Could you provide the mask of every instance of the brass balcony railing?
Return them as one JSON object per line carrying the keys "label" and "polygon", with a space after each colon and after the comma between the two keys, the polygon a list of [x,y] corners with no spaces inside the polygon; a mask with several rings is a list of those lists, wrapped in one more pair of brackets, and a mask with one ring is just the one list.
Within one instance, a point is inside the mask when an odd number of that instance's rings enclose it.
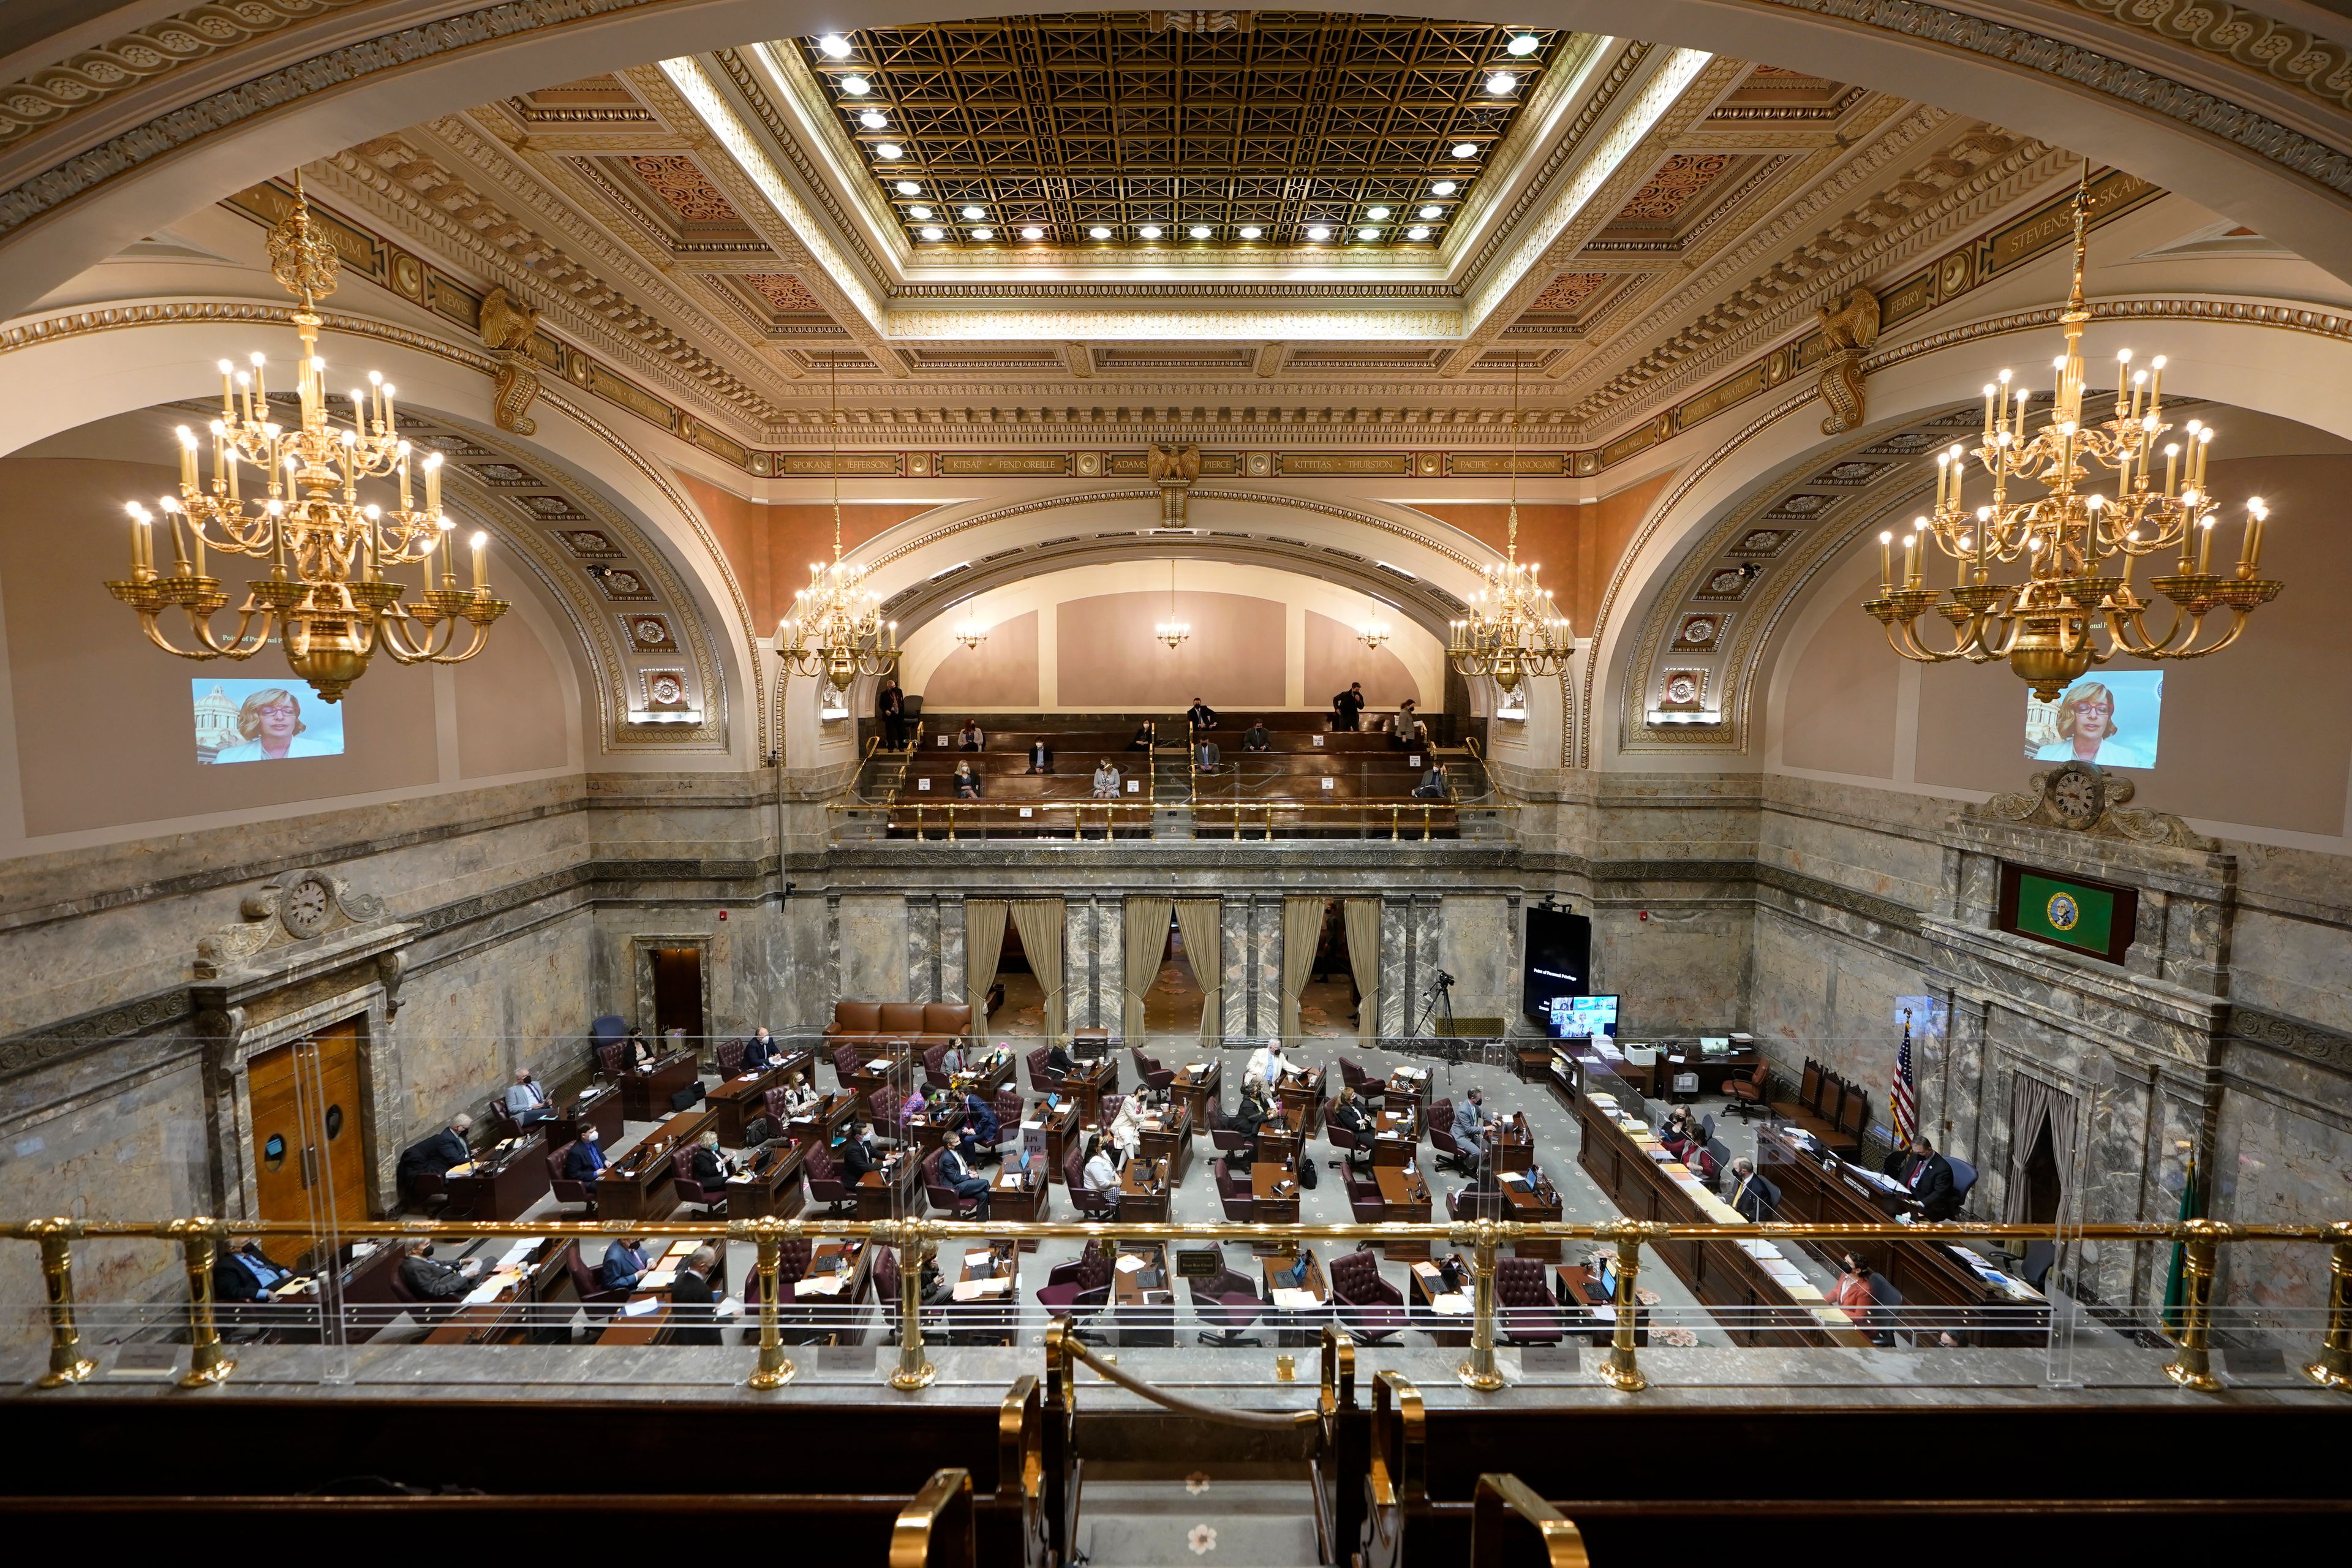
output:
{"label": "brass balcony railing", "polygon": [[[778,1389],[796,1375],[781,1334],[779,1261],[786,1238],[863,1238],[893,1249],[899,1258],[898,1354],[889,1383],[902,1390],[924,1387],[936,1375],[925,1345],[921,1266],[940,1241],[1171,1239],[1218,1245],[1313,1242],[1444,1243],[1470,1251],[1475,1273],[1469,1352],[1456,1371],[1465,1387],[1489,1392],[1506,1384],[1496,1355],[1496,1266],[1500,1247],[1523,1243],[1598,1242],[1615,1249],[1614,1327],[1602,1377],[1629,1393],[1649,1385],[1637,1356],[1635,1283],[1647,1248],[1664,1242],[2052,1240],[2063,1233],[2052,1226],[1972,1223],[1690,1225],[1617,1220],[1601,1225],[1518,1222],[1298,1224],[1171,1222],[970,1222],[911,1217],[872,1221],[765,1218],[713,1221],[368,1222],[341,1232],[342,1239],[445,1237],[528,1238],[712,1238],[753,1246],[761,1285],[757,1354],[746,1381],[752,1389]],[[77,1320],[72,1247],[80,1239],[153,1239],[178,1247],[187,1283],[188,1386],[228,1379],[236,1366],[218,1331],[211,1279],[221,1245],[247,1238],[317,1238],[308,1223],[190,1217],[153,1223],[58,1218],[0,1223],[0,1237],[37,1244],[46,1289],[50,1363],[42,1387],[79,1383],[93,1371]],[[2323,1339],[2303,1373],[2322,1387],[2352,1389],[2352,1221],[2302,1226],[2197,1221],[2067,1226],[2062,1236],[2070,1240],[2171,1244],[2181,1247],[2183,1290],[2164,1374],[2181,1386],[2210,1391],[2222,1386],[2210,1365],[2214,1316],[2210,1297],[2221,1247],[2252,1243],[2316,1245],[2332,1249]],[[1800,1308],[1824,1326],[1852,1323],[1838,1308]]]}
{"label": "brass balcony railing", "polygon": [[1052,823],[1067,822],[1069,835],[1084,840],[1097,827],[1108,841],[1123,829],[1150,835],[1157,817],[1180,815],[1192,819],[1180,837],[1228,832],[1235,841],[1249,836],[1271,837],[1293,823],[1314,831],[1352,828],[1360,837],[1426,842],[1458,826],[1463,810],[1496,815],[1518,810],[1515,804],[1496,800],[1474,804],[1409,797],[1369,797],[1343,802],[1241,799],[1166,802],[1051,798],[1024,801],[920,801],[903,797],[887,804],[830,802],[827,812],[846,818],[871,817],[886,831],[909,830],[917,840],[953,842],[994,832],[1041,833]]}

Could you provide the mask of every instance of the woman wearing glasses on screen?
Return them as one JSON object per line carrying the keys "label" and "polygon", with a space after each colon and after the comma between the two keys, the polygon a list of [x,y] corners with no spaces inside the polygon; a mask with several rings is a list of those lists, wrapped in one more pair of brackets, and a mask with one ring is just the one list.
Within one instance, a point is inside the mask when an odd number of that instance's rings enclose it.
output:
{"label": "woman wearing glasses on screen", "polygon": [[2034,760],[2055,762],[2075,761],[2114,767],[2151,768],[2155,765],[2155,736],[2123,733],[2116,720],[2117,702],[2115,691],[2106,683],[2087,679],[2075,682],[2063,692],[2056,705],[2056,737],[2033,752]]}
{"label": "woman wearing glasses on screen", "polygon": [[235,723],[241,740],[223,748],[213,760],[217,763],[335,755],[337,751],[314,740],[305,740],[299,701],[287,689],[272,688],[253,693],[245,700]]}

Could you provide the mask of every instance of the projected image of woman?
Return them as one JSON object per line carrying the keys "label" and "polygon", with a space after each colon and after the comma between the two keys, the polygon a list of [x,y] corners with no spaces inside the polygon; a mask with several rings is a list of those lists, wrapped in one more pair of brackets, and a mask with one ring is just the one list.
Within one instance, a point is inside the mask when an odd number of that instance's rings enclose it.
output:
{"label": "projected image of woman", "polygon": [[2073,761],[2122,767],[2147,768],[2154,766],[2154,736],[2125,735],[2116,721],[2116,698],[2110,687],[2097,680],[2079,680],[2063,693],[2057,705],[2056,724],[2058,739],[2040,747],[2034,753],[2035,761]]}
{"label": "projected image of woman", "polygon": [[340,750],[306,737],[299,700],[286,688],[268,688],[246,697],[236,721],[238,741],[223,748],[214,759],[218,763],[335,755]]}

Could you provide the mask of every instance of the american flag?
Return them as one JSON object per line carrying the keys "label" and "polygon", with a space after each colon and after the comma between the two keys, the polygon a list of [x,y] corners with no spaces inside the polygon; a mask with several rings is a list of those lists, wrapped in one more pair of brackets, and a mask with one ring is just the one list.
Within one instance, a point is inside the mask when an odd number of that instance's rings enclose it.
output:
{"label": "american flag", "polygon": [[1908,1142],[1917,1131],[1917,1110],[1909,1013],[1905,1014],[1904,1030],[1891,1086],[1890,1100],[1894,1135],[1898,1145]]}

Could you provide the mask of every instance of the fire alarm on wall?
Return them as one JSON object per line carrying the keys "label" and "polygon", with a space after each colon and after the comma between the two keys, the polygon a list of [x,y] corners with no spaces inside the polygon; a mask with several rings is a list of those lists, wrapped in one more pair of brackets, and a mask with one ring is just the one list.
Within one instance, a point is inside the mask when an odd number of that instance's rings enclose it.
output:
{"label": "fire alarm on wall", "polygon": [[726,921],[729,917],[729,912],[723,910],[719,912],[718,917],[719,921],[722,922]]}
{"label": "fire alarm on wall", "polygon": [[1639,912],[1639,920],[1645,922],[1651,918],[1648,910],[1644,910]]}

